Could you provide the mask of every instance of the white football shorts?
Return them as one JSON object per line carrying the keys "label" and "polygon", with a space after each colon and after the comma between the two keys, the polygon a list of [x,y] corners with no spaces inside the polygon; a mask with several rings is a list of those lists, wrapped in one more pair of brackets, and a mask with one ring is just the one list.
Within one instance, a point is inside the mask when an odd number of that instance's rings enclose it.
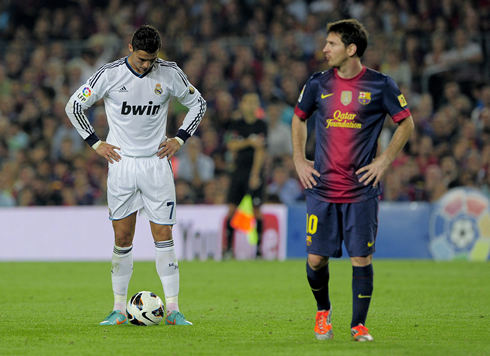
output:
{"label": "white football shorts", "polygon": [[110,220],[120,220],[128,216],[137,211],[144,217],[157,224],[166,225],[174,225],[176,222],[176,213],[175,209],[176,199],[174,180],[171,164],[166,158],[160,159],[156,154],[149,157],[130,157],[121,155],[122,159],[118,162],[109,165],[107,185],[109,216]]}

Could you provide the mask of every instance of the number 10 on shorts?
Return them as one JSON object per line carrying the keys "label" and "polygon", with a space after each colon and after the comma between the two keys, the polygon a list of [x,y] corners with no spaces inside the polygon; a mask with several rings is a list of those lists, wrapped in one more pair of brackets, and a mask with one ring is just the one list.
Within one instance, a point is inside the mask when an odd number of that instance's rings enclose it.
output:
{"label": "number 10 on shorts", "polygon": [[313,214],[309,215],[307,213],[307,219],[306,230],[307,234],[311,234],[312,235],[316,233],[318,224],[318,218],[317,216]]}

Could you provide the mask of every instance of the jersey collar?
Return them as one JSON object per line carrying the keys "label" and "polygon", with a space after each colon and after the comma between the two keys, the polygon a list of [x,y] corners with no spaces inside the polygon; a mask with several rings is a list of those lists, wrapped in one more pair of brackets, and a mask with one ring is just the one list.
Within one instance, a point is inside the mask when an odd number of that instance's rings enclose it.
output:
{"label": "jersey collar", "polygon": [[152,64],[154,65],[148,69],[145,73],[141,74],[135,71],[131,66],[128,61],[129,55],[125,58],[125,63],[127,67],[135,76],[139,78],[143,78],[149,74],[153,69],[153,66],[156,64]]}
{"label": "jersey collar", "polygon": [[334,72],[337,79],[339,79],[343,81],[354,81],[361,77],[366,71],[366,67],[363,65],[362,64],[362,69],[360,73],[354,77],[350,78],[342,78],[338,75],[337,70],[337,68],[334,68]]}

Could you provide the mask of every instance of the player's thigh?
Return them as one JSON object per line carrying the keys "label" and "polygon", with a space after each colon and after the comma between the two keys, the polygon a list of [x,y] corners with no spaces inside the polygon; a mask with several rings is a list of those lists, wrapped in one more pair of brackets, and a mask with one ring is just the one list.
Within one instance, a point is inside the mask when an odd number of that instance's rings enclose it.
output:
{"label": "player's thigh", "polygon": [[109,165],[107,184],[107,195],[110,220],[120,220],[126,218],[134,212],[139,210],[143,206],[140,193],[136,187],[135,170],[135,163],[133,158],[122,156],[122,160]]}
{"label": "player's thigh", "polygon": [[153,222],[150,221],[150,226],[152,234],[154,241],[158,242],[163,241],[167,241],[172,239],[172,229],[173,225],[167,225],[157,224]]}
{"label": "player's thigh", "polygon": [[379,198],[375,197],[365,201],[357,203],[343,204],[343,214],[344,238],[346,249],[350,257],[365,256],[372,255],[375,251],[375,243],[378,226],[378,218]]}
{"label": "player's thigh", "polygon": [[307,237],[306,242],[308,254],[330,257],[342,257],[342,226],[341,217],[336,204],[322,201],[307,196],[306,200],[307,204],[307,222],[306,226]]}
{"label": "player's thigh", "polygon": [[258,188],[249,191],[249,192],[252,198],[253,206],[256,207],[260,207],[263,203],[265,191],[265,186],[263,182],[262,180],[262,182]]}
{"label": "player's thigh", "polygon": [[170,162],[166,159],[161,159],[156,156],[144,158],[138,160],[138,167],[137,185],[141,192],[143,204],[143,208],[140,212],[140,215],[146,217],[151,221],[157,224],[166,225],[174,225],[176,222],[176,211],[175,206],[176,202],[175,187],[172,169]]}
{"label": "player's thigh", "polygon": [[127,247],[131,246],[134,237],[136,221],[136,211],[130,215],[122,219],[118,220],[112,220],[113,230],[114,228],[115,241],[115,245],[119,247]]}
{"label": "player's thigh", "polygon": [[235,171],[232,175],[229,187],[227,199],[228,203],[238,206],[243,198],[247,192],[248,188],[248,183],[249,175],[245,173],[239,171]]}

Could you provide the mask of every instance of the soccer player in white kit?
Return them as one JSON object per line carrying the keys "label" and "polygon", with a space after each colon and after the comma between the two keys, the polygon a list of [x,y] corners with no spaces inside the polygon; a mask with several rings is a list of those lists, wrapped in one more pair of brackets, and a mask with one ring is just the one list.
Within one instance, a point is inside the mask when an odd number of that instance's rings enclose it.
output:
{"label": "soccer player in white kit", "polygon": [[[112,284],[114,295],[114,309],[100,325],[112,325],[127,324],[126,307],[127,292],[133,268],[132,248],[137,212],[149,219],[156,250],[156,268],[163,285],[167,313],[165,323],[169,325],[192,325],[179,310],[178,304],[179,284],[179,269],[172,237],[172,227],[176,222],[175,205],[176,201],[173,175],[170,159],[196,130],[206,110],[206,102],[197,89],[192,86],[183,72],[175,63],[162,60],[157,57],[161,46],[160,33],[152,26],[144,25],[136,30],[129,45],[130,55],[102,66],[92,77],[73,94],[66,106],[66,113],[82,137],[96,152],[110,163],[107,181],[109,216],[112,221],[115,237],[112,261]],[[109,133],[106,141],[99,140],[84,111],[103,97],[109,128]],[[175,97],[189,109],[175,138],[168,138],[166,133],[168,106],[171,97]]]}

